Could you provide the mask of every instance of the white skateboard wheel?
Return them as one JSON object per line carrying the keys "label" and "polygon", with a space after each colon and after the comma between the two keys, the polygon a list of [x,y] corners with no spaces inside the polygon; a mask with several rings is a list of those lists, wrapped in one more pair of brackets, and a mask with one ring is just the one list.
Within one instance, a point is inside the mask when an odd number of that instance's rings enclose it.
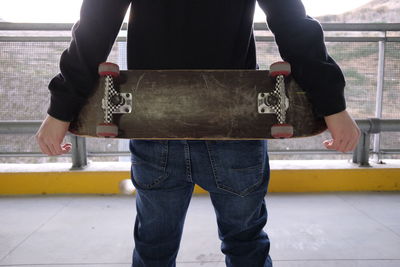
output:
{"label": "white skateboard wheel", "polygon": [[293,126],[288,124],[276,124],[271,127],[271,136],[278,139],[291,138],[293,135]]}
{"label": "white skateboard wheel", "polygon": [[104,62],[99,65],[98,72],[100,76],[105,76],[110,75],[113,77],[118,77],[120,72],[119,67],[117,64],[112,63],[108,62]]}
{"label": "white skateboard wheel", "polygon": [[270,68],[270,76],[275,77],[281,75],[286,76],[290,75],[291,71],[291,67],[290,63],[282,61],[278,62],[276,62],[271,65]]}
{"label": "white skateboard wheel", "polygon": [[109,123],[100,123],[102,124],[98,124],[96,128],[96,135],[99,137],[113,138],[118,136],[118,128],[116,125]]}

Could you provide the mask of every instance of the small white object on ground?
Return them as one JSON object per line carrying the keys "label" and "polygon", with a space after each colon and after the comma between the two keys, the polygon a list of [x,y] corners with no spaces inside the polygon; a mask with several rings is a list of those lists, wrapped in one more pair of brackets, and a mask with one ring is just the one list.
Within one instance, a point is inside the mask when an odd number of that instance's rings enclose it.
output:
{"label": "small white object on ground", "polygon": [[125,179],[121,181],[120,181],[119,185],[119,189],[122,194],[130,195],[134,193],[136,190],[131,180],[129,179]]}

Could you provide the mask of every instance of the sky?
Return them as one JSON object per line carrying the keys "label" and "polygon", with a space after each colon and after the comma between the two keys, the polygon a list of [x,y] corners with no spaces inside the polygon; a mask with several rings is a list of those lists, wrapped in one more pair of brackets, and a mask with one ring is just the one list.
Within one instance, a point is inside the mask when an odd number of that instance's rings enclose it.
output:
{"label": "sky", "polygon": [[[0,18],[12,22],[64,22],[68,23],[75,22],[79,17],[79,11],[82,0],[0,0]],[[302,0],[302,1],[306,8],[308,15],[313,16],[317,16],[329,14],[339,14],[363,5],[372,0]],[[265,21],[265,14],[258,8],[255,15],[255,21]]]}

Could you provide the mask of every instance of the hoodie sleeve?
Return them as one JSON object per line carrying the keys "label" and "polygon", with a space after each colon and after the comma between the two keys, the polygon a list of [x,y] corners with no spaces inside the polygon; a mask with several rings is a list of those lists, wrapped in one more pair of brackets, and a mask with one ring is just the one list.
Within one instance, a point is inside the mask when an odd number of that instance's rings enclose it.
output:
{"label": "hoodie sleeve", "polygon": [[274,35],[280,54],[283,59],[291,64],[293,77],[306,92],[310,99],[318,116],[328,116],[343,111],[346,107],[344,95],[345,80],[342,72],[340,68],[332,58],[328,55],[324,41],[324,35],[320,23],[307,15],[301,0],[257,0],[260,6],[266,14],[268,26]]}
{"label": "hoodie sleeve", "polygon": [[89,96],[98,78],[98,65],[106,60],[111,50],[119,31],[131,0],[84,0],[81,8],[80,19],[74,26],[72,30],[72,40],[69,47],[62,53],[60,61],[60,73],[52,79],[49,85],[51,96],[50,106],[48,110],[48,114],[62,121],[71,121],[76,117],[86,100]]}

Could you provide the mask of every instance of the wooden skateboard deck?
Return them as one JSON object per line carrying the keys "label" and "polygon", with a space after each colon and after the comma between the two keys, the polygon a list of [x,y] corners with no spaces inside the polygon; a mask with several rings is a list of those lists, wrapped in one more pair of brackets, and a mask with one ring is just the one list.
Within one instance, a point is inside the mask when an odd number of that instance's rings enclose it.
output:
{"label": "wooden skateboard deck", "polygon": [[[314,116],[311,105],[305,93],[289,74],[284,77],[284,89],[287,100],[279,100],[276,96],[277,78],[270,76],[269,71],[263,70],[127,70],[110,76],[108,72],[104,72],[91,96],[75,121],[71,122],[70,131],[77,135],[95,137],[99,136],[134,139],[192,139],[215,140],[232,140],[271,139],[276,137],[271,129],[277,125],[285,128],[288,124],[292,129],[292,133],[288,136],[284,134],[277,137],[306,137],[318,134],[327,129],[324,120]],[[286,102],[286,110],[284,114],[284,121],[279,121],[278,112],[273,112],[282,102]],[[107,134],[109,125],[115,128],[115,134]],[[105,96],[105,90],[110,90],[114,92],[114,96]],[[113,108],[109,106],[111,102],[118,106]],[[113,114],[110,109],[121,113]],[[104,111],[108,108],[108,116]]]}

